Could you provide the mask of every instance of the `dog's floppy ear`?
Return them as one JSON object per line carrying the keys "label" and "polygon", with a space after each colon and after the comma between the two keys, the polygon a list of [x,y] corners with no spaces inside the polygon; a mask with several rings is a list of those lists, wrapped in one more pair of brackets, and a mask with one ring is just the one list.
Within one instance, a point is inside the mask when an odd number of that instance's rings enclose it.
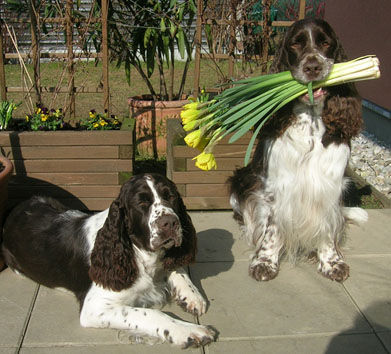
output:
{"label": "dog's floppy ear", "polygon": [[349,145],[352,138],[361,132],[363,125],[361,100],[357,93],[354,84],[345,84],[328,88],[329,94],[325,102],[322,114],[322,121],[326,128],[326,131],[322,138],[322,143],[326,148],[330,143],[334,142],[338,144],[344,143]]}
{"label": "dog's floppy ear", "polygon": [[121,194],[111,205],[109,211],[108,216],[102,228],[98,231],[91,257],[91,265],[89,271],[89,275],[92,281],[103,287],[116,291],[120,291],[130,287],[138,277],[139,271],[136,263],[134,251],[127,223],[131,223],[130,215],[126,215],[126,211],[121,199]]}
{"label": "dog's floppy ear", "polygon": [[163,260],[163,264],[165,269],[172,270],[182,266],[184,266],[194,262],[197,250],[196,232],[190,217],[187,212],[183,201],[178,192],[176,191],[178,200],[178,208],[177,215],[179,218],[181,225],[183,234],[181,246],[179,247],[173,247],[167,251],[165,256]]}

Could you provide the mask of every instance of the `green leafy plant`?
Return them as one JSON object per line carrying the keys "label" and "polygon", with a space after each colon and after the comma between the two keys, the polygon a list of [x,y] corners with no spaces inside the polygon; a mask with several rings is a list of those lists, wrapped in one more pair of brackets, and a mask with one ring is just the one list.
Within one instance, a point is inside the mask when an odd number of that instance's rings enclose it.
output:
{"label": "green leafy plant", "polygon": [[225,136],[232,134],[228,143],[233,143],[249,131],[255,129],[248,146],[245,157],[245,166],[249,162],[251,151],[258,133],[268,119],[272,119],[274,113],[291,101],[298,97],[306,94],[309,102],[313,103],[315,97],[322,93],[321,87],[337,85],[364,80],[380,78],[379,61],[375,56],[367,56],[347,62],[335,64],[331,72],[327,78],[321,81],[310,82],[307,86],[294,79],[288,70],[277,74],[263,75],[235,82],[233,87],[226,90],[212,100],[204,103],[195,102],[185,105],[181,115],[185,130],[190,132],[185,138],[186,144],[202,152],[195,158],[197,167],[206,170],[217,167],[213,152],[214,146]]}
{"label": "green leafy plant", "polygon": [[14,110],[22,103],[17,104],[11,101],[1,101],[0,106],[0,130],[6,130],[11,122]]}
{"label": "green leafy plant", "polygon": [[53,110],[55,109],[49,109],[41,105],[37,105],[34,113],[26,116],[25,121],[20,124],[20,128],[24,130],[39,131],[55,131],[59,129],[63,129],[65,125],[64,121],[64,117],[62,109]]}
{"label": "green leafy plant", "polygon": [[107,116],[107,111],[103,114],[98,113],[94,110],[89,111],[89,118],[80,121],[80,127],[89,130],[117,130],[121,128],[121,123],[115,115],[111,115],[110,119]]}
{"label": "green leafy plant", "polygon": [[[130,86],[130,72],[132,67],[138,72],[148,88],[149,92],[154,99],[169,100],[180,99],[183,92],[193,46],[193,33],[191,27],[196,11],[194,0],[183,1],[175,0],[114,0],[109,2],[109,31],[110,35],[109,42],[111,53],[117,60],[118,66],[124,63],[126,77]],[[175,48],[177,48],[182,59],[186,59],[180,81],[175,74]],[[156,67],[159,73],[159,86],[155,87],[150,79]],[[180,83],[177,91],[173,90],[176,80]],[[164,69],[165,64],[169,69],[169,74],[165,76]]]}

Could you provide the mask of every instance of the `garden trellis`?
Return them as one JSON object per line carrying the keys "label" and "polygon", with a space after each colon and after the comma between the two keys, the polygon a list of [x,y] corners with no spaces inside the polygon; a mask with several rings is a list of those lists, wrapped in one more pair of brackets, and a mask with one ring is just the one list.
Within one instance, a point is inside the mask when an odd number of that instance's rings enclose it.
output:
{"label": "garden trellis", "polygon": [[[233,1],[209,1],[197,0],[197,15],[195,48],[194,96],[197,97],[200,90],[200,73],[201,59],[205,58],[215,61],[224,60],[228,60],[228,67],[227,80],[234,78],[234,64],[236,60],[247,60],[247,59],[260,61],[262,65],[262,71],[266,73],[266,66],[269,59],[268,45],[272,28],[281,28],[288,27],[294,22],[293,20],[303,19],[309,11],[313,11],[313,16],[321,16],[322,13],[316,13],[314,4],[318,2],[318,10],[321,12],[324,7],[324,1],[295,0],[289,1],[263,0],[236,3]],[[238,31],[243,31],[244,26],[258,26],[262,29],[261,44],[261,53],[248,57],[245,52],[245,48],[242,48],[242,54],[238,53],[238,41],[236,37]],[[212,51],[201,50],[205,40],[208,36],[208,31],[211,27],[220,28],[224,33],[227,38],[225,53]],[[272,15],[272,6],[280,3],[284,6],[290,5],[286,10],[291,18],[291,20],[275,20]],[[262,9],[262,20],[253,19],[249,19],[248,13],[251,6],[258,4]],[[217,3],[216,8],[220,14],[218,17],[211,8],[213,3]],[[221,13],[221,7],[229,8],[223,16]],[[215,88],[208,88],[205,90],[211,92],[220,90]],[[245,7],[241,9],[237,7],[242,5]],[[242,14],[247,12],[247,17]]]}
{"label": "garden trellis", "polygon": [[[41,94],[50,92],[59,93],[68,93],[68,97],[66,110],[70,117],[75,117],[75,95],[79,93],[103,93],[103,107],[108,110],[110,106],[109,83],[109,58],[107,25],[108,17],[108,0],[101,0],[101,12],[99,17],[95,17],[91,10],[88,17],[75,16],[74,11],[74,0],[66,0],[64,10],[61,17],[57,13],[55,17],[50,17],[50,9],[45,12],[45,18],[41,17],[38,9],[34,8],[34,1],[25,2],[29,5],[28,11],[29,17],[14,19],[13,22],[17,24],[29,24],[31,35],[31,53],[22,53],[18,51],[17,37],[12,27],[8,25],[6,16],[1,20],[0,43],[0,50],[2,54],[6,51],[4,44],[4,37],[10,38],[17,53],[12,53],[8,52],[0,56],[0,92],[2,100],[7,100],[7,92],[20,92],[29,94],[34,93],[36,103],[41,103]],[[94,88],[81,86],[76,88],[74,80],[75,74],[74,60],[84,58],[100,58],[102,61],[102,87]],[[53,87],[42,86],[40,76],[40,62],[41,58],[45,58],[62,60],[66,59],[67,65],[67,86]],[[29,84],[19,87],[7,87],[4,66],[4,59],[17,59],[23,66],[26,59],[30,59],[33,65],[33,76]],[[82,27],[84,24],[86,33],[89,27],[101,23],[101,47],[99,52],[93,53],[83,50],[75,53],[74,34],[74,30],[76,26]],[[53,52],[49,53],[40,51],[40,40],[39,35],[42,22],[50,26],[58,25],[59,29],[65,32],[66,42],[66,51],[63,53]],[[6,14],[5,5],[5,1],[2,1],[2,15]],[[96,1],[92,1],[92,8]]]}
{"label": "garden trellis", "polygon": [[[34,70],[30,84],[24,87],[6,87],[3,58],[0,58],[0,76],[1,98],[6,100],[7,92],[24,92],[34,95],[36,102],[40,102],[42,93],[68,93],[68,104],[67,113],[71,116],[75,116],[75,94],[103,93],[103,105],[105,109],[109,109],[110,105],[109,78],[109,71],[108,67],[109,59],[108,29],[110,25],[108,17],[108,8],[114,3],[109,0],[101,0],[101,13],[91,13],[83,18],[75,16],[73,9],[76,4],[89,2],[84,0],[78,1],[67,0],[63,2],[64,10],[60,16],[52,17],[45,15],[40,17],[30,16],[31,20],[21,18],[16,20],[30,25],[32,53],[6,53],[5,59],[28,59],[32,61]],[[204,12],[203,5],[209,6],[209,2],[198,1],[197,6],[196,43],[194,93],[196,97],[200,86],[200,65],[201,58],[228,59],[229,64],[228,71],[228,77],[233,78],[234,62],[238,59],[244,59],[245,55],[237,53],[235,47],[235,27],[242,27],[248,25],[260,26],[264,34],[269,34],[271,27],[288,27],[293,21],[271,21],[270,10],[262,13],[264,17],[262,21],[253,20],[249,21],[243,19],[240,15],[222,18],[215,14],[210,16]],[[102,60],[102,85],[95,87],[87,87],[79,84],[77,88],[74,81],[76,70],[74,64],[76,59],[97,58]],[[41,58],[67,60],[67,69],[64,75],[67,79],[67,84],[54,87],[48,87],[41,84],[39,63]],[[66,49],[64,53],[46,53],[40,49],[39,27],[43,23],[65,29],[66,33]],[[201,53],[201,42],[205,26],[215,26],[226,27],[229,39],[228,47],[226,53]],[[99,31],[101,45],[98,51],[93,53],[84,50],[75,52],[74,33],[76,26],[84,27],[99,26]],[[289,3],[299,4],[297,17],[302,19],[311,1],[299,0],[293,0]],[[259,0],[258,2],[267,9],[274,4],[276,0]],[[9,37],[8,31],[4,30],[8,16],[2,16],[2,34]],[[29,1],[21,1],[29,4],[38,3],[51,3],[51,0]],[[266,51],[256,58],[262,61],[269,55]],[[36,14],[38,10],[31,7],[26,13]],[[5,0],[0,0],[0,4],[4,7]],[[98,2],[91,0],[92,7]],[[268,43],[267,35],[262,41]],[[235,14],[233,4],[230,11]],[[3,53],[8,48],[1,48]]]}

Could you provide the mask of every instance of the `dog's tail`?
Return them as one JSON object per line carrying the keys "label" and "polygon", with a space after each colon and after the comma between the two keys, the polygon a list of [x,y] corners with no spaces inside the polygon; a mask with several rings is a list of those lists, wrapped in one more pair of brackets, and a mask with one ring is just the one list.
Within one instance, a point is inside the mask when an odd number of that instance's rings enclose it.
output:
{"label": "dog's tail", "polygon": [[361,225],[366,222],[367,222],[368,218],[368,214],[364,209],[357,207],[343,207],[343,215],[347,223],[355,224],[357,225]]}

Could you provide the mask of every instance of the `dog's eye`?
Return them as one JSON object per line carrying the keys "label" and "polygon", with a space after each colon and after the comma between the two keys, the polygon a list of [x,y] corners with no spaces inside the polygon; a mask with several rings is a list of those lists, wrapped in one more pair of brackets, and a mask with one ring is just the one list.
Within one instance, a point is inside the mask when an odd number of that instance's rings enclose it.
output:
{"label": "dog's eye", "polygon": [[298,42],[294,42],[289,46],[294,49],[299,49],[301,48],[301,44]]}
{"label": "dog's eye", "polygon": [[173,196],[168,189],[167,189],[163,191],[162,194],[162,198],[166,201],[170,201],[174,198]]}
{"label": "dog's eye", "polygon": [[151,198],[148,194],[144,194],[144,193],[139,195],[139,204],[144,207],[149,207],[149,206],[152,202]]}

